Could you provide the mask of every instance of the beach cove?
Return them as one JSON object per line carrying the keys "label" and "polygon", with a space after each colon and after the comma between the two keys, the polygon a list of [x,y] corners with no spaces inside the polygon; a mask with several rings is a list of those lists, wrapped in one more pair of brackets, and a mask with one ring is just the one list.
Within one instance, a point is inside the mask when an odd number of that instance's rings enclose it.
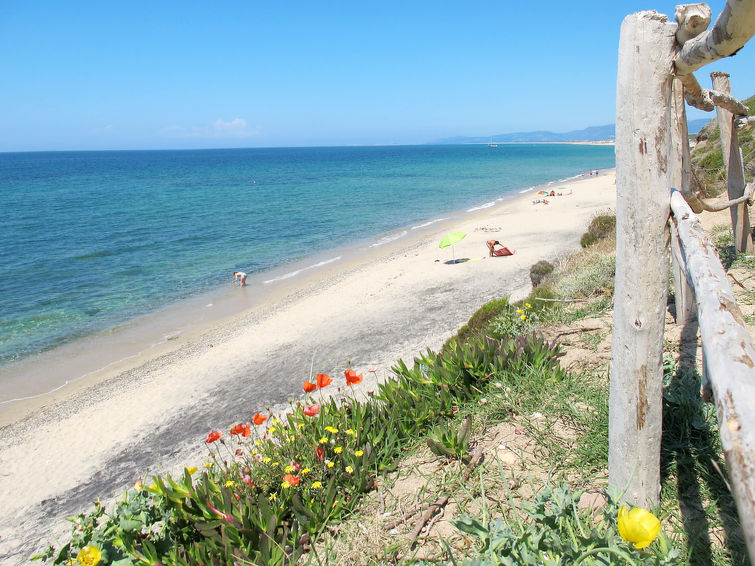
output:
{"label": "beach cove", "polygon": [[[36,407],[19,412],[3,430],[6,441],[1,449],[3,518],[0,523],[0,559],[21,561],[45,544],[46,537],[67,531],[63,517],[85,510],[94,499],[117,495],[145,475],[200,464],[207,451],[202,442],[208,431],[247,421],[255,411],[286,409],[288,400],[301,398],[301,383],[310,373],[327,372],[343,385],[343,371],[350,366],[366,376],[356,391],[363,393],[374,387],[375,380],[390,377],[390,367],[399,357],[409,361],[422,350],[439,348],[483,303],[506,294],[521,298],[529,289],[529,267],[541,259],[552,259],[575,250],[591,216],[615,206],[615,189],[613,172],[562,184],[571,194],[549,199],[549,205],[533,204],[534,192],[446,221],[439,221],[404,237],[305,272],[260,299],[243,312],[200,325],[142,356],[136,356],[90,375],[49,397],[35,400]],[[488,258],[485,243],[493,238],[518,251],[513,257]],[[469,234],[452,249],[438,249],[437,241],[451,230]],[[463,261],[449,264],[452,256]]]}

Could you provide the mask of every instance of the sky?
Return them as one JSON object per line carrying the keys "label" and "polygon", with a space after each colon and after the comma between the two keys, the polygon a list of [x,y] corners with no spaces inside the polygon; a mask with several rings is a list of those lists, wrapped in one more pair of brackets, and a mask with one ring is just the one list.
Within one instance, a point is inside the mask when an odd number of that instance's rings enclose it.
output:
{"label": "sky", "polygon": [[[85,150],[417,144],[454,136],[483,136],[520,131],[546,130],[561,132],[615,123],[616,64],[621,22],[627,14],[654,9],[673,18],[675,3],[665,0],[607,2],[603,0],[526,2],[465,0],[298,1],[118,1],[0,0],[0,151]],[[737,56],[707,66],[695,73],[703,87],[710,87],[709,71],[731,72],[733,95],[744,99],[755,93],[755,38]],[[715,19],[726,2],[709,2]],[[689,119],[715,116],[694,110]]]}

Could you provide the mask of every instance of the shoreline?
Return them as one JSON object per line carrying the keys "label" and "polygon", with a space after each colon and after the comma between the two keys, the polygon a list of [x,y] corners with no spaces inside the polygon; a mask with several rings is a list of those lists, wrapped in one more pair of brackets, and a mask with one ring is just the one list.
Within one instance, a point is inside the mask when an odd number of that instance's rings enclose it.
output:
{"label": "shoreline", "polygon": [[348,267],[359,256],[385,251],[387,245],[407,243],[451,222],[463,220],[470,215],[517,199],[530,192],[572,182],[585,177],[577,175],[564,179],[551,181],[512,192],[491,201],[456,210],[414,226],[406,225],[391,231],[310,255],[266,271],[250,274],[246,289],[218,287],[168,305],[92,335],[80,338],[0,368],[0,382],[3,386],[0,396],[0,429],[22,419],[51,402],[59,402],[115,374],[130,370],[158,357],[174,352],[219,325],[231,324],[235,317],[270,301],[275,301],[308,285],[311,277],[318,277],[322,269]]}
{"label": "shoreline", "polygon": [[[409,362],[424,350],[439,348],[484,303],[508,293],[516,300],[530,291],[529,267],[543,258],[552,261],[579,248],[579,240],[592,216],[616,205],[613,169],[600,175],[549,184],[572,188],[573,194],[551,198],[549,206],[530,204],[536,187],[474,212],[458,211],[460,217],[436,222],[396,240],[354,254],[292,278],[250,308],[210,324],[208,328],[182,334],[163,352],[87,377],[41,403],[3,428],[5,442],[0,448],[3,487],[0,491],[0,503],[6,511],[0,521],[0,557],[16,564],[41,548],[50,536],[65,536],[69,526],[62,518],[89,509],[94,498],[118,495],[138,478],[201,463],[207,453],[202,442],[207,432],[250,420],[254,412],[281,412],[301,397],[301,382],[309,377],[309,371],[327,373],[334,378],[333,394],[343,382],[343,371],[350,367],[366,376],[353,394],[364,395],[391,374],[390,368],[399,358]],[[518,251],[513,257],[488,258],[484,241],[493,238]],[[453,250],[437,248],[443,234],[459,230],[468,234]]]}

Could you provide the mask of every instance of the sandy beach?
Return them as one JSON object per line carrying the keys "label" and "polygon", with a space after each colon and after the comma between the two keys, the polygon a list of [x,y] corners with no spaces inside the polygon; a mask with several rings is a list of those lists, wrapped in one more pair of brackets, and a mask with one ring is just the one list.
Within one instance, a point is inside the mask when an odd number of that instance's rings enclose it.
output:
{"label": "sandy beach", "polygon": [[[301,383],[312,373],[329,373],[337,384],[344,385],[343,371],[350,366],[366,376],[356,390],[363,393],[374,388],[375,381],[387,378],[396,359],[410,360],[425,349],[438,349],[483,303],[506,294],[518,299],[530,292],[529,266],[544,258],[552,261],[579,248],[579,240],[592,216],[615,207],[614,171],[558,185],[566,195],[549,198],[549,204],[532,204],[535,192],[525,193],[518,199],[460,215],[457,220],[440,222],[390,243],[316,269],[263,296],[242,312],[199,326],[162,346],[112,365],[52,394],[3,408],[1,415],[3,441],[0,453],[0,564],[20,564],[56,537],[64,538],[69,529],[65,517],[90,509],[92,501],[119,495],[140,477],[200,464],[207,453],[203,440],[209,430],[249,421],[256,411],[280,411],[302,396]],[[487,257],[486,240],[495,239],[517,251],[512,257]],[[466,231],[467,237],[450,249],[437,247],[442,236],[452,231]]]}

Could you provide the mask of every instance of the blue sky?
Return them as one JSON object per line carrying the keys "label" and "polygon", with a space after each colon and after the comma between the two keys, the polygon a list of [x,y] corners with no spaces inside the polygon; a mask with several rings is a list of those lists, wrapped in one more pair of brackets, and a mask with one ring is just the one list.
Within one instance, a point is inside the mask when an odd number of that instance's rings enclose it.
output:
{"label": "blue sky", "polygon": [[[418,143],[459,135],[471,136],[544,129],[560,132],[614,122],[617,47],[621,22],[627,14],[652,8],[673,18],[675,2],[546,1],[542,2],[413,0],[369,2],[313,1],[262,2],[257,0],[204,2],[150,1],[111,2],[0,0],[0,151],[87,149],[191,148]],[[735,57],[709,66],[696,73],[703,86],[710,86],[709,71],[731,72],[734,95],[743,98],[755,94],[755,39]],[[709,3],[716,17],[725,4],[722,0]]]}

